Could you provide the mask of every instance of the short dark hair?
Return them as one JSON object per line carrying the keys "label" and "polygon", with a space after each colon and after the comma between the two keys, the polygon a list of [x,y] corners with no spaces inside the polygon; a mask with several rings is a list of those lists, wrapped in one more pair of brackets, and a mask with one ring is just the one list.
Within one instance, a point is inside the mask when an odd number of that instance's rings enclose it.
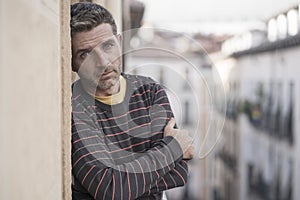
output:
{"label": "short dark hair", "polygon": [[80,3],[72,4],[71,7],[71,18],[70,23],[71,31],[71,35],[72,37],[74,33],[88,31],[96,27],[101,24],[106,23],[110,24],[112,28],[113,34],[116,35],[117,33],[117,27],[115,21],[112,16],[110,12],[102,6],[94,3],[83,2],[85,3]]}

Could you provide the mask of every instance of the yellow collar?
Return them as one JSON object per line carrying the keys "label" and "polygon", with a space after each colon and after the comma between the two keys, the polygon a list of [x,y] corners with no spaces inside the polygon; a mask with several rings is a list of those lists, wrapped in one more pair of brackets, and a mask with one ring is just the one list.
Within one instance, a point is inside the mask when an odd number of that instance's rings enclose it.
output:
{"label": "yellow collar", "polygon": [[120,76],[120,91],[114,95],[108,96],[103,97],[95,96],[95,99],[105,104],[112,105],[118,104],[122,102],[124,99],[126,91],[126,81],[124,77],[122,76]]}

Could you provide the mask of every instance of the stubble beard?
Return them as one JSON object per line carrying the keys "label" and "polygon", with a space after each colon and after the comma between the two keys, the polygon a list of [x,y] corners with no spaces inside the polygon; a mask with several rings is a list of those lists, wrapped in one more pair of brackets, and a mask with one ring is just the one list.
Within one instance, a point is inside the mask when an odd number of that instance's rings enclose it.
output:
{"label": "stubble beard", "polygon": [[103,80],[102,82],[100,79],[97,85],[97,90],[103,91],[111,89],[112,87],[116,85],[116,84],[119,79],[119,77],[114,77],[113,80],[109,79],[110,80]]}
{"label": "stubble beard", "polygon": [[120,68],[118,68],[118,69],[113,72],[115,72],[114,76],[106,80],[102,80],[100,79],[98,80],[97,89],[99,91],[105,91],[111,89],[118,83],[121,73]]}
{"label": "stubble beard", "polygon": [[81,81],[85,88],[91,93],[96,95],[99,92],[106,92],[112,89],[118,83],[121,73],[121,66],[118,66],[118,68],[114,70],[114,74],[110,78],[102,80],[101,79],[101,75],[94,75],[93,79],[91,75],[79,74]]}

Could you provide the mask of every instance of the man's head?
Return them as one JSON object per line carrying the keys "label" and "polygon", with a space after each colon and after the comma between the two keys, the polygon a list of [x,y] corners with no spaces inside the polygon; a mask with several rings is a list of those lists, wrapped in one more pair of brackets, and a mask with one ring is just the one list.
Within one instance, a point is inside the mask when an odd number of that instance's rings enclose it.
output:
{"label": "man's head", "polygon": [[79,3],[71,5],[71,19],[70,24],[71,28],[72,50],[72,67],[73,71],[77,72],[84,86],[91,91],[96,92],[110,93],[111,90],[115,88],[118,83],[121,70],[121,53],[120,48],[121,36],[117,34],[117,30],[115,22],[110,13],[106,9],[99,5],[90,3]]}

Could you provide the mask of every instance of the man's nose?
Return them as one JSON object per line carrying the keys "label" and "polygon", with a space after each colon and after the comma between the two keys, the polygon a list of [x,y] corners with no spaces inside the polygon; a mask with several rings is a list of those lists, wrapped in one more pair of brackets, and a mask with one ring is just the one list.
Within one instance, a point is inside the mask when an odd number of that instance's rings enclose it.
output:
{"label": "man's nose", "polygon": [[109,58],[107,54],[99,47],[97,47],[92,51],[94,52],[93,55],[94,55],[93,58],[97,67],[101,67],[106,68],[109,62]]}

